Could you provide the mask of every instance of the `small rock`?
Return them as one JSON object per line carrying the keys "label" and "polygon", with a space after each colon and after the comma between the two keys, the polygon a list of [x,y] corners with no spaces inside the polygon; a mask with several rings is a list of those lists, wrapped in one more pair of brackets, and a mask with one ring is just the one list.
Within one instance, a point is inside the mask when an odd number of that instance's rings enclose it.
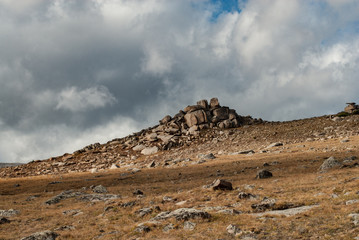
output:
{"label": "small rock", "polygon": [[74,226],[70,225],[67,225],[59,227],[53,230],[57,231],[64,231],[73,230],[76,228]]}
{"label": "small rock", "polygon": [[214,153],[210,153],[208,154],[199,154],[198,157],[199,159],[208,160],[215,159],[216,157],[212,154]]}
{"label": "small rock", "polygon": [[177,206],[181,206],[187,203],[187,200],[183,200],[185,201],[181,201],[174,204]]}
{"label": "small rock", "polygon": [[359,225],[359,214],[357,213],[353,213],[348,215],[353,221],[353,223],[356,227],[357,226]]}
{"label": "small rock", "polygon": [[184,227],[182,227],[186,230],[191,230],[191,231],[195,229],[196,223],[190,222],[191,221],[187,221],[185,222],[184,223]]}
{"label": "small rock", "polygon": [[143,191],[139,190],[141,189],[136,189],[133,193],[133,195],[144,195]]}
{"label": "small rock", "polygon": [[16,215],[17,215],[21,212],[18,210],[10,209],[8,210],[0,210],[0,216],[3,217],[10,217]]}
{"label": "small rock", "polygon": [[332,168],[337,167],[342,165],[338,160],[333,157],[328,157],[330,158],[326,159],[320,167],[319,170],[327,170]]}
{"label": "small rock", "polygon": [[0,219],[0,225],[6,223],[10,223],[10,220],[6,219],[8,218],[3,217],[1,218]]}
{"label": "small rock", "polygon": [[143,208],[136,211],[135,213],[140,217],[142,217],[149,214],[153,212],[153,208],[151,207],[146,207],[148,208]]}
{"label": "small rock", "polygon": [[166,225],[165,225],[163,229],[164,232],[169,232],[169,231],[174,229],[174,225],[171,223]]}
{"label": "small rock", "polygon": [[110,168],[111,169],[116,169],[121,168],[116,164],[112,164]]}
{"label": "small rock", "polygon": [[93,168],[89,171],[92,173],[97,173],[98,171],[98,169],[97,168]]}
{"label": "small rock", "polygon": [[346,201],[346,205],[351,205],[357,203],[359,203],[359,199],[353,199],[355,200],[350,200]]}
{"label": "small rock", "polygon": [[241,199],[255,199],[256,197],[256,196],[250,193],[242,192],[241,191],[238,195],[238,198]]}
{"label": "small rock", "polygon": [[95,193],[106,193],[108,192],[107,188],[101,185],[100,185],[93,187],[92,191]]}
{"label": "small rock", "polygon": [[259,171],[258,170],[256,177],[258,179],[263,179],[273,177],[273,174],[269,171],[264,169]]}
{"label": "small rock", "polygon": [[273,143],[267,146],[266,148],[273,148],[274,147],[283,146],[283,143],[279,142],[275,142],[277,143]]}
{"label": "small rock", "polygon": [[155,161],[153,161],[146,166],[149,168],[154,168],[156,165]]}
{"label": "small rock", "polygon": [[138,145],[132,148],[133,151],[141,151],[146,148],[146,146],[141,144],[139,145]]}
{"label": "small rock", "polygon": [[171,212],[163,212],[159,213],[156,217],[153,218],[153,220],[164,220],[170,218],[174,218],[179,221],[182,220],[186,220],[196,218],[208,219],[212,216],[210,214],[204,211],[199,210],[192,208],[179,208],[181,209],[177,209]]}
{"label": "small rock", "polygon": [[138,225],[137,226],[134,231],[137,232],[141,233],[145,232],[143,233],[149,232],[151,231],[150,227],[145,225],[145,224],[142,223]]}
{"label": "small rock", "polygon": [[236,225],[230,224],[226,229],[229,234],[234,235],[238,235],[242,232]]}
{"label": "small rock", "polygon": [[216,180],[212,183],[211,188],[214,190],[233,190],[232,183],[229,182],[225,180],[221,179],[218,179]]}
{"label": "small rock", "polygon": [[58,234],[54,232],[47,230],[48,231],[38,232],[33,234],[29,236],[23,238],[20,240],[55,240],[58,236]]}

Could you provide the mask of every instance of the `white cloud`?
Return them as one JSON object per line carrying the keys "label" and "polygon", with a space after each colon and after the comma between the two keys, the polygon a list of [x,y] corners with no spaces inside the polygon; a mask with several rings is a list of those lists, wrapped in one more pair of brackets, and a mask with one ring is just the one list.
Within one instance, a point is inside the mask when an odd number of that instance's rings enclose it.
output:
{"label": "white cloud", "polygon": [[102,86],[93,87],[82,90],[78,90],[77,87],[72,87],[64,89],[59,95],[58,99],[58,103],[55,109],[60,109],[72,111],[72,112],[83,111],[99,108],[106,106],[107,104],[111,104],[115,102],[116,98],[112,95],[106,87]]}
{"label": "white cloud", "polygon": [[[357,0],[325,0],[321,1],[297,0],[251,0],[241,3],[242,12],[223,12],[214,20],[211,13],[218,11],[219,5],[210,5],[210,1],[178,0],[98,0],[78,1],[56,0],[50,1],[40,0],[18,1],[0,0],[0,55],[0,137],[0,149],[3,161],[29,160],[60,153],[103,139],[120,136],[127,132],[125,128],[147,127],[153,125],[166,114],[174,114],[181,108],[202,98],[218,97],[222,104],[237,109],[239,114],[248,114],[268,120],[286,120],[338,112],[347,101],[358,101],[359,86],[356,81],[359,75],[359,5]],[[14,139],[14,147],[4,141]],[[122,126],[119,119],[124,119],[129,122]]]}

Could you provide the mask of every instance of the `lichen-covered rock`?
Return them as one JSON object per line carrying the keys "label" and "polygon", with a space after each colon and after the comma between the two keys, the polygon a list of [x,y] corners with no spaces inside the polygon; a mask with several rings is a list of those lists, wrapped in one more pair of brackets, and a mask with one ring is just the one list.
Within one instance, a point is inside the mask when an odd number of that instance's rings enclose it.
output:
{"label": "lichen-covered rock", "polygon": [[338,160],[333,157],[328,157],[330,158],[326,159],[320,167],[319,170],[327,170],[333,168],[338,167],[342,165],[342,163],[338,161]]}
{"label": "lichen-covered rock", "polygon": [[171,212],[167,211],[168,212],[163,212],[159,213],[156,217],[153,218],[153,220],[164,220],[170,218],[174,218],[177,220],[183,220],[187,221],[189,219],[200,218],[204,219],[208,219],[212,216],[210,214],[204,211],[199,210],[192,208],[181,208]]}
{"label": "lichen-covered rock", "polygon": [[55,240],[58,236],[58,234],[54,232],[47,230],[46,231],[40,232],[35,233],[29,236],[23,238],[20,240]]}

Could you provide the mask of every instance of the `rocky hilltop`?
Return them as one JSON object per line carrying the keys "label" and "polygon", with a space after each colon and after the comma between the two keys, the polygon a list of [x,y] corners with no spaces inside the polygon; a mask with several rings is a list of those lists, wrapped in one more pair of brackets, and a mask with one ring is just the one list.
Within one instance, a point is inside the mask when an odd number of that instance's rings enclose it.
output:
{"label": "rocky hilltop", "polygon": [[237,114],[235,110],[225,106],[221,106],[217,98],[212,98],[208,104],[207,100],[199,100],[196,105],[189,105],[172,117],[168,115],[159,120],[159,125],[148,128],[123,138],[113,139],[105,144],[95,143],[76,151],[72,154],[67,153],[61,156],[43,160],[36,160],[24,165],[11,168],[5,168],[0,171],[0,177],[4,177],[8,176],[12,177],[62,173],[91,171],[94,172],[100,170],[130,165],[143,156],[147,156],[155,154],[161,151],[165,151],[181,147],[187,147],[203,140],[203,136],[213,138],[221,130],[262,123],[262,119],[255,119],[250,116],[241,116]]}

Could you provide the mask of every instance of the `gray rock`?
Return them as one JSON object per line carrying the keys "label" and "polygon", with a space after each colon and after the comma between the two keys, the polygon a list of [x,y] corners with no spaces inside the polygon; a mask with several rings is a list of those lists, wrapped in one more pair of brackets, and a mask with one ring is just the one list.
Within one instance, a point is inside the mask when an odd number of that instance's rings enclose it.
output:
{"label": "gray rock", "polygon": [[350,200],[346,201],[346,205],[350,205],[354,204],[359,203],[359,199],[353,199],[355,200]]}
{"label": "gray rock", "polygon": [[159,147],[156,146],[152,147],[144,148],[141,152],[141,154],[146,155],[150,155],[154,154],[158,152],[158,148]]}
{"label": "gray rock", "polygon": [[205,160],[209,160],[217,158],[212,154],[214,153],[210,153],[208,154],[200,154],[199,153],[198,158]]}
{"label": "gray rock", "polygon": [[66,231],[73,230],[76,228],[74,226],[70,225],[67,225],[59,227],[53,230],[57,231]]}
{"label": "gray rock", "polygon": [[317,207],[319,205],[311,205],[309,206],[304,206],[298,207],[282,210],[277,210],[269,211],[261,213],[256,213],[252,215],[257,216],[271,215],[284,216],[288,217],[293,216],[297,214],[302,213],[308,211],[313,208]]}
{"label": "gray rock", "polygon": [[320,167],[319,170],[326,170],[341,166],[342,164],[342,163],[338,161],[338,160],[333,157],[328,157],[330,158],[326,159]]}
{"label": "gray rock", "polygon": [[45,204],[50,205],[55,204],[61,201],[62,200],[66,199],[81,196],[85,194],[81,192],[75,192],[72,190],[67,190],[52,198],[46,201]]}
{"label": "gray rock", "polygon": [[79,197],[79,200],[84,201],[95,202],[100,201],[104,201],[116,199],[120,199],[121,197],[120,195],[110,194],[86,194]]}
{"label": "gray rock", "polygon": [[191,231],[195,229],[196,223],[190,222],[191,221],[187,221],[185,222],[184,223],[184,227],[182,227],[186,230],[191,230]]}
{"label": "gray rock", "polygon": [[148,208],[143,208],[138,210],[135,212],[139,217],[143,217],[144,216],[152,213],[153,212],[153,208],[151,207],[146,207]]}
{"label": "gray rock", "polygon": [[164,220],[170,218],[174,218],[177,220],[183,220],[187,221],[188,219],[199,218],[205,219],[209,219],[211,216],[210,214],[204,211],[199,210],[192,208],[182,208],[169,212],[171,211],[163,212],[159,213],[156,217],[153,218],[153,220]]}
{"label": "gray rock", "polygon": [[250,193],[242,192],[241,191],[238,195],[238,198],[241,199],[255,199],[256,197],[256,196]]}
{"label": "gray rock", "polygon": [[139,145],[138,145],[132,148],[133,151],[141,151],[146,148],[146,146],[141,144]]}
{"label": "gray rock", "polygon": [[10,209],[8,210],[0,210],[0,216],[3,217],[10,217],[16,215],[17,215],[21,212],[18,210]]}
{"label": "gray rock", "polygon": [[164,225],[163,231],[165,232],[169,232],[169,231],[174,229],[174,226],[171,222],[169,225],[168,223],[165,227]]}
{"label": "gray rock", "polygon": [[138,225],[137,226],[134,231],[136,232],[143,233],[150,232],[151,230],[152,229],[148,226],[142,223]]}
{"label": "gray rock", "polygon": [[55,240],[58,236],[58,234],[54,232],[47,230],[46,231],[40,232],[35,233],[29,236],[23,238],[20,240]]}
{"label": "gray rock", "polygon": [[92,190],[94,193],[106,193],[108,192],[107,188],[101,185],[100,185],[93,187]]}
{"label": "gray rock", "polygon": [[265,169],[258,171],[256,177],[258,179],[263,179],[272,177],[273,175],[271,172]]}
{"label": "gray rock", "polygon": [[359,224],[359,213],[354,213],[347,215],[353,220],[353,224],[356,226],[358,226]]}
{"label": "gray rock", "polygon": [[242,232],[236,225],[230,224],[226,229],[229,234],[234,235],[238,235]]}

